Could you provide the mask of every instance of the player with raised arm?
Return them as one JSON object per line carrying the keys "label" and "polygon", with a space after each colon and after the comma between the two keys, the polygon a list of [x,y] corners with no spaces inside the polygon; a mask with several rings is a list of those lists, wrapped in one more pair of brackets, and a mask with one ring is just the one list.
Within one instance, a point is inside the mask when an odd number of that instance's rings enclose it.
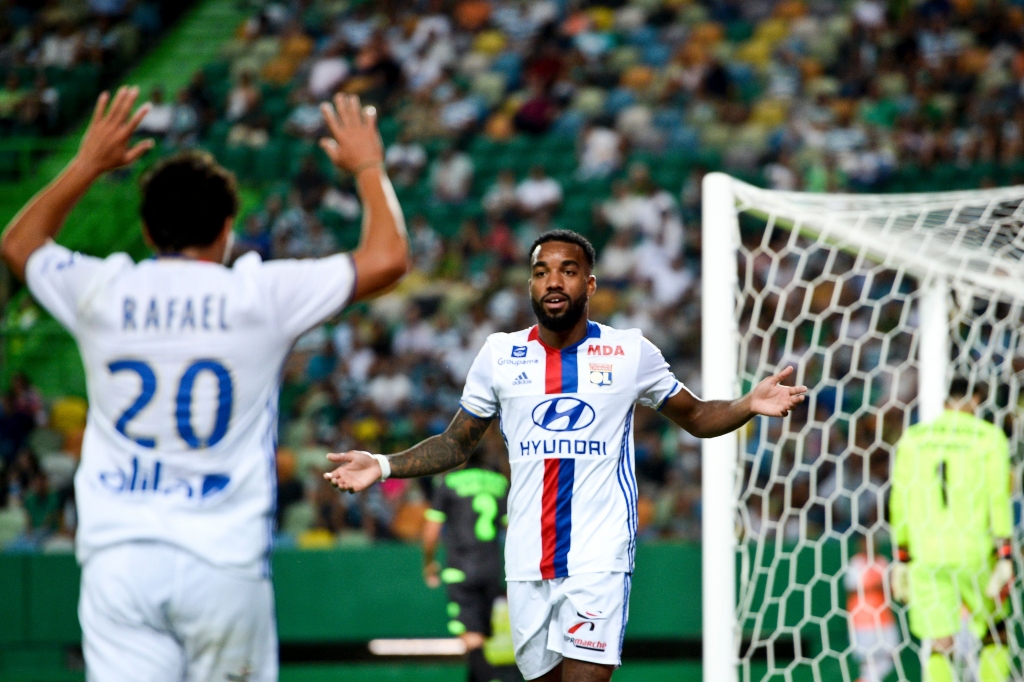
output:
{"label": "player with raised arm", "polygon": [[444,472],[466,461],[492,420],[498,417],[508,447],[512,474],[505,555],[510,615],[517,663],[526,679],[596,682],[608,680],[619,663],[626,622],[637,529],[637,494],[632,443],[632,419],[635,403],[659,409],[664,415],[697,437],[713,437],[735,430],[757,415],[784,416],[803,399],[806,388],[781,385],[791,367],[763,380],[748,394],[734,401],[702,401],[677,381],[659,351],[636,330],[619,330],[588,321],[588,303],[596,288],[594,249],[586,239],[573,232],[558,230],[542,234],[531,247],[529,292],[539,324],[523,331],[490,335],[470,370],[459,411],[445,432],[396,455],[385,456],[356,451],[328,456],[342,466],[324,475],[342,490],[359,491],[389,476],[407,478]]}
{"label": "player with raised arm", "polygon": [[35,196],[9,224],[0,242],[0,255],[36,298],[74,335],[85,365],[89,402],[88,420],[75,485],[79,522],[75,551],[83,568],[79,607],[87,680],[104,682],[206,680],[276,681],[278,669],[273,595],[268,573],[275,504],[275,459],[279,373],[295,338],[356,300],[389,286],[405,273],[408,253],[403,217],[382,165],[382,152],[373,109],[363,110],[356,98],[340,96],[322,109],[331,136],[320,143],[335,165],[354,174],[364,209],[363,236],[356,251],[315,260],[263,262],[253,253],[225,268],[238,201],[233,178],[205,153],[189,152],[161,161],[143,182],[141,208],[144,233],[157,257],[136,264],[124,253],[101,259],[73,252],[53,242],[74,205],[103,173],[130,164],[153,146],[150,140],[131,146],[129,141],[149,105],[132,112],[139,89],[122,87],[112,98],[102,93],[76,156],[54,181]]}
{"label": "player with raised arm", "polygon": [[981,397],[976,390],[972,395],[966,379],[956,378],[951,385],[945,411],[933,421],[916,424],[907,429],[898,443],[891,485],[890,516],[897,551],[890,578],[893,597],[909,605],[910,631],[929,648],[924,679],[930,682],[955,682],[952,660],[955,636],[961,629],[962,607],[970,612],[970,629],[983,643],[978,672],[979,682],[1006,682],[1012,673],[1006,620],[1010,610],[1009,592],[1014,582],[1011,536],[1013,532],[1009,443],[1001,428],[976,416]]}

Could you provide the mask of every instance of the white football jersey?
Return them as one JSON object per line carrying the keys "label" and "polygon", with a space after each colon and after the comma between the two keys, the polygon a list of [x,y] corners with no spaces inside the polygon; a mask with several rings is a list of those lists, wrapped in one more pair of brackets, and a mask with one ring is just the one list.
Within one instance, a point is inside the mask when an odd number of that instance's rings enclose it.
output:
{"label": "white football jersey", "polygon": [[539,338],[537,327],[509,334],[492,334],[472,365],[462,399],[463,410],[483,418],[498,416],[511,463],[511,487],[508,500],[509,524],[505,551],[507,580],[530,581],[597,572],[632,572],[637,526],[637,488],[634,470],[632,419],[635,403],[660,408],[667,399],[682,389],[659,350],[636,329],[620,330],[590,322],[587,337],[576,345],[559,350],[546,346]]}
{"label": "white football jersey", "polygon": [[89,408],[81,462],[74,481],[78,511],[77,554],[82,563],[97,549],[126,541],[160,541],[179,546],[214,564],[264,576],[268,571],[276,498],[275,460],[279,379],[283,363],[297,337],[342,308],[353,293],[355,271],[347,253],[317,260],[262,262],[255,253],[241,257],[231,269],[215,263],[170,258],[152,259],[136,264],[124,253],[99,260],[51,243],[37,250],[27,262],[26,279],[31,292],[76,338],[86,372]]}

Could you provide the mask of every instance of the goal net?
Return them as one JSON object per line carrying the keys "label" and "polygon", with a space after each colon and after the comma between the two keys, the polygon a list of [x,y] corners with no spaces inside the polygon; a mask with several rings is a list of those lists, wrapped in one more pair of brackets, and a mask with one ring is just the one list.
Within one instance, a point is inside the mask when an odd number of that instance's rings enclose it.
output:
{"label": "goal net", "polygon": [[[977,413],[1009,434],[1013,477],[1014,555],[1018,557],[1022,428],[1020,382],[1024,356],[1020,335],[1024,322],[1024,187],[968,192],[901,195],[826,195],[763,190],[717,173],[705,177],[703,193],[702,390],[706,398],[733,398],[788,364],[796,369],[791,381],[809,386],[806,402],[784,419],[756,419],[736,433],[705,441],[703,456],[703,564],[704,681],[767,680],[922,680],[921,663],[929,645],[911,636],[908,609],[892,599],[886,560],[892,556],[888,502],[896,445],[906,427],[940,416],[951,381],[958,376],[987,391]],[[977,679],[978,638],[964,622],[954,661],[961,682]],[[1021,680],[1019,578],[1011,593],[1009,627],[1014,680]],[[865,622],[863,604],[875,605],[880,597],[885,601],[875,625]]]}

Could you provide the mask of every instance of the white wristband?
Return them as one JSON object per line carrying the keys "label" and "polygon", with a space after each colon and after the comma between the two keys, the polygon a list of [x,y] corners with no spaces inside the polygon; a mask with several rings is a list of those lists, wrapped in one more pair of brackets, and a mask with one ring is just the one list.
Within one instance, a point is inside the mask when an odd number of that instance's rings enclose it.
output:
{"label": "white wristband", "polygon": [[370,456],[378,461],[382,474],[380,481],[382,482],[388,479],[391,475],[391,466],[386,456],[378,454],[373,454]]}

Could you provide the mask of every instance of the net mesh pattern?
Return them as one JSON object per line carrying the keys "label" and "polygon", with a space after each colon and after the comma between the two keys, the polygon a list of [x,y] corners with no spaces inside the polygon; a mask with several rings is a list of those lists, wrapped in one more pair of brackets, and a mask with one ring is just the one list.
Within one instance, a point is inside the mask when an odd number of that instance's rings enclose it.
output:
{"label": "net mesh pattern", "polygon": [[[924,282],[937,275],[948,280],[950,358],[946,381],[958,376],[988,390],[977,412],[1010,435],[1015,518],[1019,518],[1021,466],[1020,371],[1024,371],[1020,334],[1024,323],[1024,234],[1024,188],[934,195],[844,196],[771,192],[735,182],[739,220],[737,305],[740,389],[746,392],[759,380],[788,364],[796,368],[795,380],[810,387],[807,400],[786,419],[756,420],[740,433],[736,515],[740,578],[737,612],[740,640],[740,680],[921,680],[920,644],[910,633],[908,608],[892,600],[887,562],[891,552],[887,507],[896,446],[905,429],[918,421],[918,369],[920,308]],[[966,625],[958,637],[956,663],[962,682],[976,678],[979,641]],[[1011,594],[1010,637],[1016,680],[1021,680],[1019,580]],[[879,597],[885,601],[867,626],[863,605],[876,604]],[[991,629],[996,619],[987,617],[985,627]]]}

